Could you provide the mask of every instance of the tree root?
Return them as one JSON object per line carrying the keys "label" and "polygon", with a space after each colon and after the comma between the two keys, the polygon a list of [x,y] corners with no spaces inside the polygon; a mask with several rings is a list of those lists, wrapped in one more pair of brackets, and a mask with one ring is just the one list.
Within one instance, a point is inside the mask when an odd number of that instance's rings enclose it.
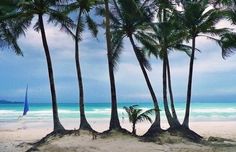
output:
{"label": "tree root", "polygon": [[79,130],[61,130],[57,131],[54,131],[48,134],[44,137],[38,141],[34,143],[31,143],[29,144],[33,146],[25,152],[29,152],[38,151],[38,147],[43,145],[50,141],[50,138],[54,137],[58,137],[61,138],[66,135],[70,135],[74,134],[75,135],[79,135]]}
{"label": "tree root", "polygon": [[96,132],[87,121],[85,118],[84,120],[80,122],[80,125],[79,130],[84,130],[92,132]]}
{"label": "tree root", "polygon": [[33,146],[25,152],[27,152],[38,151],[38,147],[43,145],[50,141],[50,138],[54,137],[58,137],[60,138],[66,135],[80,135],[80,130],[83,130],[91,132],[93,136],[93,140],[94,139],[94,135],[97,136],[97,135],[102,136],[110,136],[112,133],[112,131],[116,131],[121,133],[125,135],[136,136],[134,137],[139,137],[141,141],[148,142],[155,142],[161,134],[165,132],[169,132],[172,136],[180,136],[189,140],[193,142],[197,142],[198,143],[203,140],[201,139],[204,138],[192,130],[188,128],[181,126],[177,126],[179,127],[170,128],[166,130],[159,129],[153,128],[152,127],[142,136],[133,135],[132,133],[127,130],[123,128],[111,129],[105,131],[101,133],[98,132],[94,130],[81,129],[77,130],[66,130],[54,131],[48,134],[40,140],[34,143],[28,143]]}
{"label": "tree root", "polygon": [[161,129],[151,128],[153,127],[149,128],[149,129],[144,135],[140,137],[140,140],[144,142],[155,142],[160,135],[164,132],[165,132],[165,131]]}
{"label": "tree root", "polygon": [[169,132],[171,135],[175,136],[179,136],[187,139],[193,142],[199,143],[200,142],[201,142],[203,137],[192,130],[188,128],[184,127],[181,125],[178,126],[169,128],[170,129],[165,130],[153,128],[149,128],[149,129],[140,139],[145,142],[153,142],[157,141],[161,134],[165,132]]}
{"label": "tree root", "polygon": [[195,132],[189,128],[188,128],[181,126],[177,126],[179,127],[170,128],[166,130],[172,135],[175,135],[180,136],[189,140],[193,142],[200,143],[198,142],[202,141],[202,139],[203,137]]}
{"label": "tree root", "polygon": [[98,135],[104,136],[108,136],[113,132],[111,131],[116,131],[123,134],[128,135],[132,135],[132,133],[127,130],[123,128],[118,128],[114,129],[109,129],[101,133],[98,133]]}
{"label": "tree root", "polygon": [[157,137],[159,137],[160,134],[164,132],[164,130],[160,128],[160,127],[159,123],[156,123],[154,122],[145,134],[142,136],[141,137],[142,140],[147,142],[150,141],[155,141]]}

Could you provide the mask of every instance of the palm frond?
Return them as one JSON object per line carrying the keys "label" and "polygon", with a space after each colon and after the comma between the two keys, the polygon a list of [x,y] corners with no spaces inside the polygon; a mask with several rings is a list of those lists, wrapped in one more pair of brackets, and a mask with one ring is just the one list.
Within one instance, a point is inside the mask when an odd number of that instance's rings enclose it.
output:
{"label": "palm frond", "polygon": [[80,20],[79,25],[78,24],[76,28],[78,28],[78,32],[80,33],[76,33],[79,35],[76,35],[80,41],[81,39],[82,41],[82,35],[81,35],[85,29],[85,21],[84,16],[81,16]]}
{"label": "palm frond", "polygon": [[79,6],[77,1],[67,4],[61,3],[57,5],[57,10],[66,14],[72,13],[76,13],[78,10]]}
{"label": "palm frond", "polygon": [[152,123],[152,120],[149,116],[142,113],[142,114],[138,116],[137,121],[137,122],[141,122],[146,120],[151,123]]}
{"label": "palm frond", "polygon": [[134,124],[138,123],[136,122],[141,122],[146,120],[152,123],[152,119],[148,116],[151,115],[156,111],[154,109],[150,109],[145,111],[146,112],[142,112],[142,109],[136,108],[139,106],[137,105],[132,105],[128,107],[124,106],[124,108],[128,115],[129,119],[130,122]]}
{"label": "palm frond", "polygon": [[11,31],[7,28],[6,24],[2,23],[0,23],[0,31],[1,47],[9,47],[18,55],[22,55],[23,57],[23,54],[17,42],[17,39]]}
{"label": "palm frond", "polygon": [[132,122],[133,122],[133,119],[131,109],[128,107],[124,106],[123,108],[124,108],[128,115],[129,121]]}
{"label": "palm frond", "polygon": [[112,63],[113,69],[116,69],[117,66],[119,61],[120,57],[121,54],[123,49],[123,45],[124,33],[121,31],[113,31],[112,34],[112,41],[111,39],[112,45]]}
{"label": "palm frond", "polygon": [[[181,51],[185,53],[190,57],[192,52],[191,51],[192,47],[184,44],[177,44],[172,48],[177,50],[180,51]],[[200,51],[200,50],[196,48],[196,50]]]}
{"label": "palm frond", "polygon": [[152,69],[150,64],[148,60],[144,51],[145,50],[141,50],[143,49],[137,47],[137,51],[136,49],[138,55],[138,59],[141,63],[142,64],[143,64],[146,69],[150,71]]}
{"label": "palm frond", "polygon": [[236,10],[234,9],[223,9],[225,10],[221,10],[222,14],[223,14],[224,18],[230,21],[234,24],[236,24]]}
{"label": "palm frond", "polygon": [[156,111],[154,109],[150,109],[143,112],[142,113],[142,109],[136,108],[139,106],[137,105],[132,105],[128,107],[125,106],[124,108],[128,115],[129,119],[129,121],[135,124],[138,122],[141,122],[146,120],[150,122],[151,123],[152,123],[152,119],[148,116],[151,115]]}
{"label": "palm frond", "polygon": [[154,39],[148,35],[143,32],[140,31],[138,32],[134,35],[136,39],[137,40],[143,45],[145,49],[149,50],[151,52],[156,56],[158,55],[159,51],[157,46],[159,45],[154,40]]}
{"label": "palm frond", "polygon": [[70,19],[67,15],[60,12],[56,11],[52,9],[49,9],[48,12],[49,16],[48,21],[48,23],[54,23],[56,27],[59,24],[61,27],[62,30],[64,26],[69,27],[67,28],[74,29],[75,27],[75,25],[72,19]]}
{"label": "palm frond", "polygon": [[88,25],[88,27],[94,37],[97,37],[98,29],[97,30],[97,25],[88,14],[86,17],[86,21]]}
{"label": "palm frond", "polygon": [[38,32],[40,31],[40,29],[39,18],[34,25],[33,28],[33,29]]}
{"label": "palm frond", "polygon": [[236,33],[226,33],[224,34],[223,34],[219,42],[220,47],[221,45],[222,51],[222,56],[225,60],[225,58],[230,56],[231,55],[236,52]]}

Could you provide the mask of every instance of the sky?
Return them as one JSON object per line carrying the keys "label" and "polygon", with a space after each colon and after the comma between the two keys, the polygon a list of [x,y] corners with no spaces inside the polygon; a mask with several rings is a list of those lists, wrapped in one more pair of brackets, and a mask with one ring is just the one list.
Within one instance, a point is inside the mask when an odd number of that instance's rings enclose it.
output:
{"label": "sky", "polygon": [[[17,56],[12,51],[5,49],[0,51],[0,99],[15,101],[23,101],[27,83],[29,87],[28,97],[30,102],[50,102],[51,100],[46,61],[41,40],[41,35],[30,28],[27,32],[25,37],[20,38],[19,42],[25,57]],[[236,55],[233,55],[225,60],[222,59],[220,48],[213,42],[209,40],[201,38],[197,38],[197,47],[202,51],[196,53],[196,57],[194,65],[194,71],[192,95],[194,101],[236,101]],[[93,38],[88,30],[84,32],[82,41],[80,44],[80,52],[81,66],[84,83],[85,102],[110,102],[110,96],[108,70],[106,51],[105,34],[104,30],[99,29],[99,35],[97,39]],[[53,64],[57,98],[58,102],[78,102],[78,84],[76,76],[74,56],[74,43],[72,38],[58,29],[58,28],[48,23],[45,27]],[[140,68],[129,41],[126,38],[122,56],[115,72],[118,102],[150,102],[151,98]],[[185,101],[186,97],[189,57],[182,52],[171,52],[170,57],[174,97],[179,101]],[[153,57],[150,60],[152,66],[152,70],[148,72],[151,81],[155,92],[159,100],[162,101],[162,61]],[[221,22],[217,27],[229,26],[228,22]]]}

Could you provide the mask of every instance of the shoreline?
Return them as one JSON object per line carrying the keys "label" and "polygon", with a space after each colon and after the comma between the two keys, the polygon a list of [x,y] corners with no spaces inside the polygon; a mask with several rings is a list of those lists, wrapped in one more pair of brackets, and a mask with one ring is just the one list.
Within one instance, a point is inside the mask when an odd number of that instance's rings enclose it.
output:
{"label": "shoreline", "polygon": [[[217,136],[225,138],[228,138],[236,140],[236,131],[234,128],[236,125],[236,121],[207,121],[209,122],[203,121],[194,121],[190,122],[190,128],[205,137],[213,136]],[[1,122],[0,125],[0,137],[4,137],[2,133],[13,132],[21,131],[24,132],[30,132],[33,130],[37,130],[42,132],[49,131],[45,133],[45,135],[51,131],[52,131],[53,127],[52,120],[47,120],[49,121],[30,121],[6,122]],[[88,120],[88,121],[93,129],[99,132],[103,132],[109,128],[109,119],[96,119]],[[74,120],[62,119],[61,122],[65,129],[69,130],[78,129],[79,125],[79,120]],[[150,123],[146,122],[141,122],[143,123],[138,123],[136,124],[137,134],[140,135],[144,134],[148,129],[151,125]],[[121,126],[126,129],[130,131],[131,131],[132,127],[131,123],[128,122],[128,120],[125,120],[120,122]],[[161,125],[162,129],[167,129],[169,126],[167,122],[162,120]]]}

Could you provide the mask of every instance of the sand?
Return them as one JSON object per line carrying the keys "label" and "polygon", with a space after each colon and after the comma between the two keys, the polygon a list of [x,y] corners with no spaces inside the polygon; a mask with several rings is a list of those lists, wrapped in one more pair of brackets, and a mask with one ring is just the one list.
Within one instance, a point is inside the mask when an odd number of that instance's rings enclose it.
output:
{"label": "sand", "polygon": [[[180,139],[172,141],[168,139],[162,142],[143,142],[139,141],[139,139],[125,135],[117,134],[119,133],[113,133],[111,137],[103,138],[99,137],[95,140],[92,140],[92,135],[87,132],[81,132],[79,136],[70,135],[60,138],[51,141],[44,146],[39,148],[40,151],[48,151],[63,152],[65,151],[90,152],[155,152],[161,151],[169,152],[219,152],[221,151],[236,152],[236,146],[227,146],[227,143],[221,143],[217,145],[203,145],[192,143],[188,141]],[[36,141],[40,139],[52,131],[52,127],[51,121],[46,122],[30,122],[0,123],[0,152],[18,152],[25,151],[31,146],[25,143],[31,143]],[[201,135],[206,139],[211,136],[213,136],[235,140],[236,140],[236,128],[235,130],[236,122],[234,121],[221,121],[216,122],[191,122],[191,128],[195,131]],[[94,120],[90,122],[94,129],[99,131],[103,131],[107,129],[109,121],[105,120]],[[137,133],[140,135],[144,133],[151,124],[146,123],[142,123],[137,125]],[[68,120],[61,121],[66,128],[67,129],[72,129],[76,128],[77,124],[72,121]],[[127,128],[129,131],[131,128],[131,124],[126,121],[121,123],[123,127]],[[166,128],[168,125],[163,121],[163,128]]]}

